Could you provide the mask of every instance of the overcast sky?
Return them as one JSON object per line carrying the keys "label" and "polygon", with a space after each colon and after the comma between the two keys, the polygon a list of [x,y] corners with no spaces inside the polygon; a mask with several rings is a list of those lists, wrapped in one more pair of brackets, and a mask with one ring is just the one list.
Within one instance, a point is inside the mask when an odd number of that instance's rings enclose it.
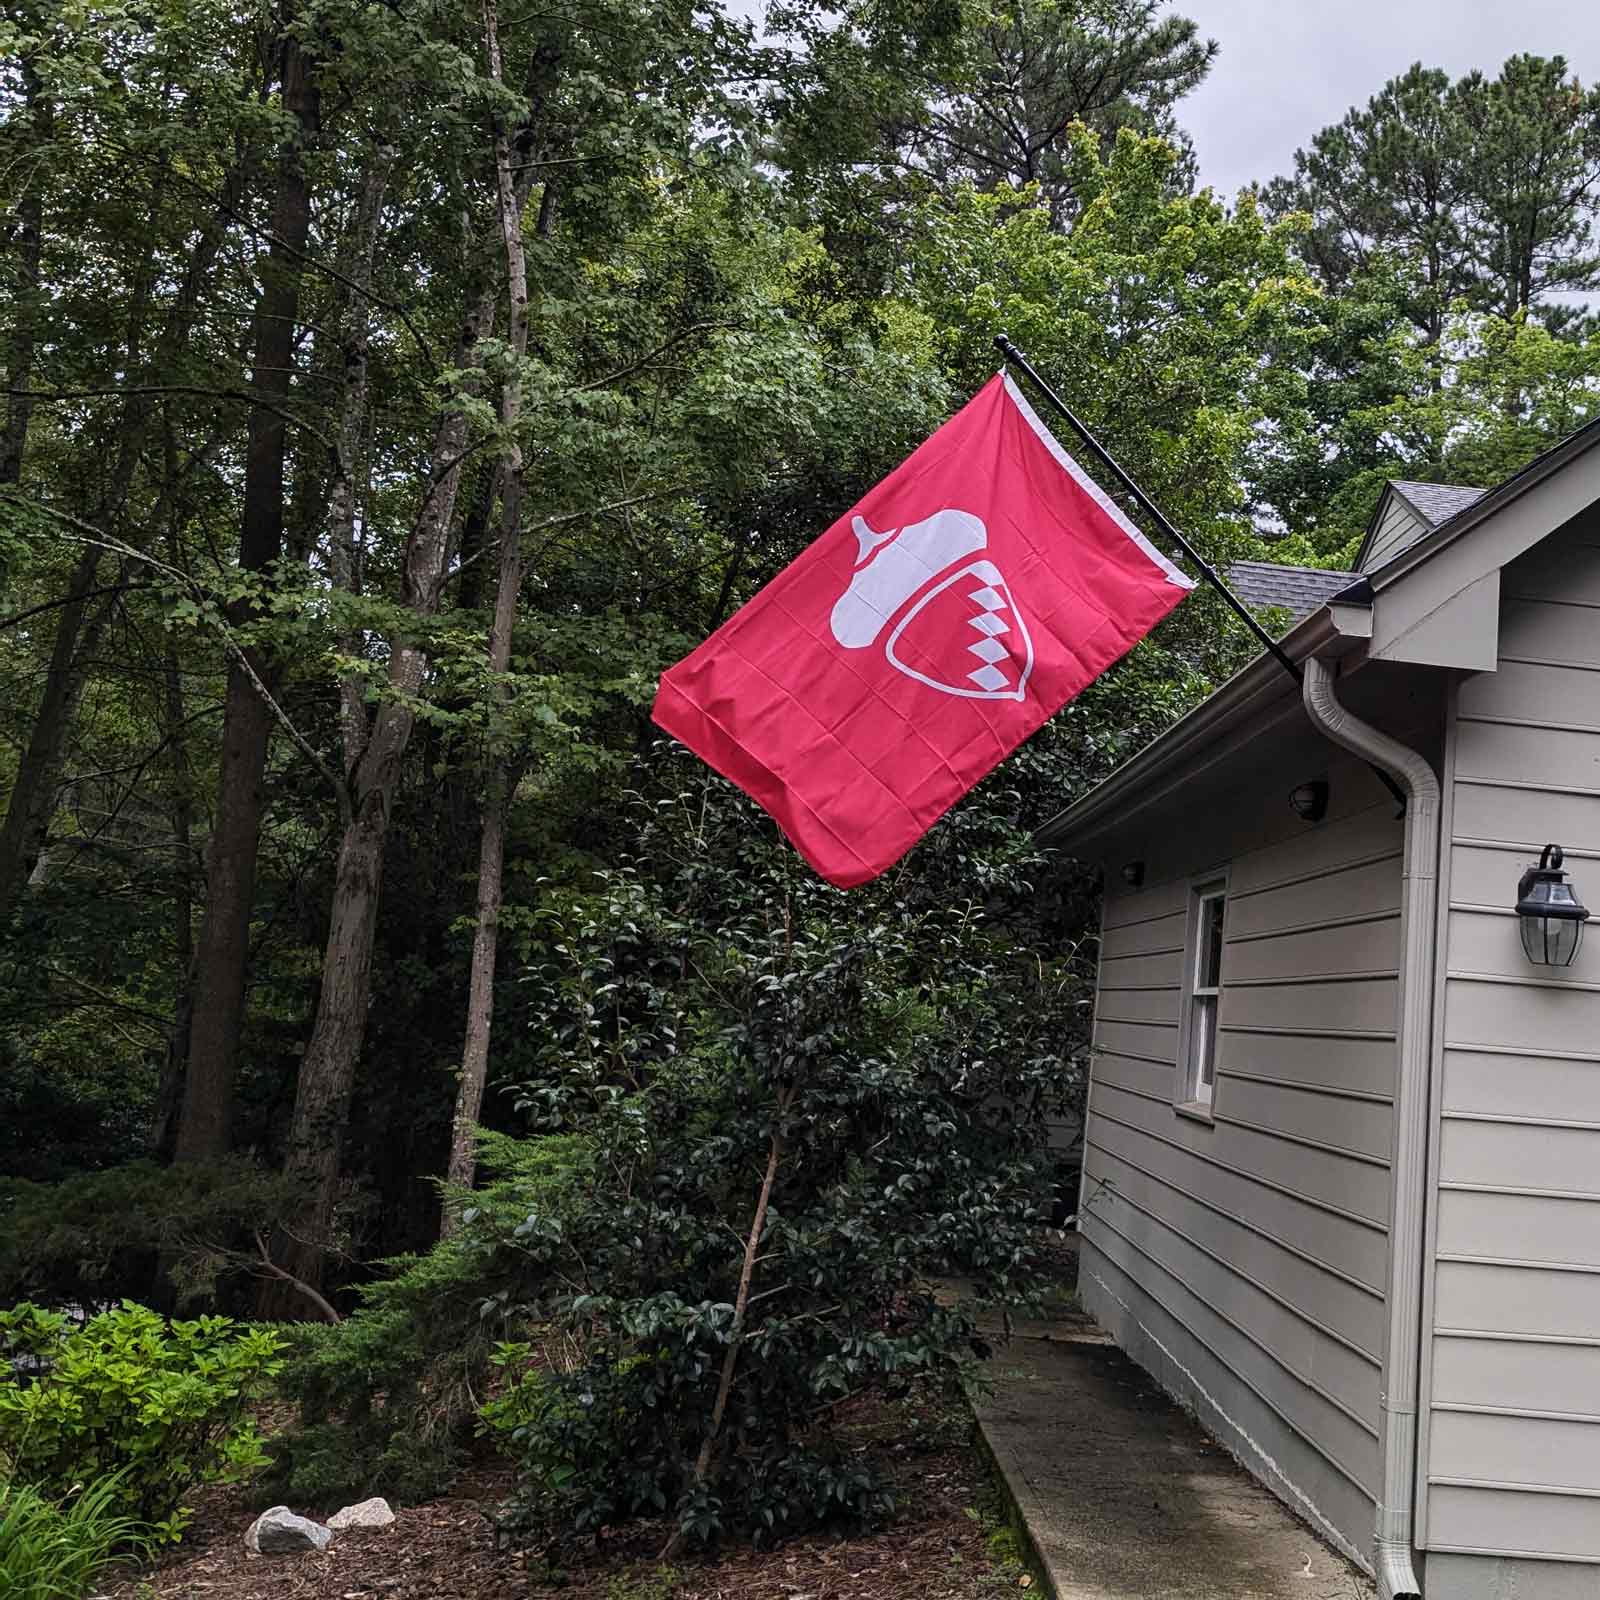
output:
{"label": "overcast sky", "polygon": [[1170,8],[1192,18],[1222,48],[1206,82],[1176,109],[1195,142],[1201,179],[1230,199],[1241,185],[1290,171],[1294,150],[1418,59],[1458,76],[1477,66],[1492,75],[1513,53],[1563,54],[1587,86],[1600,78],[1600,7],[1591,0],[1179,0]]}
{"label": "overcast sky", "polygon": [[[1587,86],[1600,79],[1600,5],[1594,0],[1174,0],[1170,8],[1190,17],[1222,47],[1206,83],[1177,107],[1180,120],[1194,137],[1202,179],[1230,200],[1242,185],[1291,171],[1294,151],[1419,59],[1458,76],[1475,67],[1491,74],[1513,53],[1564,54]],[[737,14],[760,17],[766,0],[723,0]]]}

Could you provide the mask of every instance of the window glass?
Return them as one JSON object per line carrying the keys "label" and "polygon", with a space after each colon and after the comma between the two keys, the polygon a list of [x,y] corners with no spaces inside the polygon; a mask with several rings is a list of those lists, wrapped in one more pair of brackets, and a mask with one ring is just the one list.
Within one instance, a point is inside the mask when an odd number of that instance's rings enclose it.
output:
{"label": "window glass", "polygon": [[1182,1102],[1208,1107],[1212,1104],[1215,1080],[1221,966],[1225,919],[1225,896],[1221,885],[1200,889],[1192,902],[1190,980],[1185,997],[1187,1016]]}

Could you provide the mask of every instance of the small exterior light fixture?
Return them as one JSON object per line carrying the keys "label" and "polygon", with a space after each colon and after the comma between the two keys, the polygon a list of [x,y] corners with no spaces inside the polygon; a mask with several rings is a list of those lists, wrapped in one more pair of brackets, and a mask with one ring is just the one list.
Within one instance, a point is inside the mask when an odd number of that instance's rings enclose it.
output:
{"label": "small exterior light fixture", "polygon": [[1127,862],[1121,869],[1121,875],[1125,883],[1131,887],[1136,888],[1142,886],[1145,874],[1145,864],[1142,860]]}
{"label": "small exterior light fixture", "polygon": [[1564,856],[1561,847],[1551,843],[1544,848],[1538,866],[1526,868],[1519,883],[1516,909],[1523,948],[1531,963],[1565,968],[1573,963],[1581,943],[1583,925],[1590,914],[1577,897],[1562,868]]}
{"label": "small exterior light fixture", "polygon": [[1318,779],[1300,785],[1290,792],[1289,802],[1292,809],[1306,822],[1319,822],[1326,816],[1329,794],[1328,782]]}

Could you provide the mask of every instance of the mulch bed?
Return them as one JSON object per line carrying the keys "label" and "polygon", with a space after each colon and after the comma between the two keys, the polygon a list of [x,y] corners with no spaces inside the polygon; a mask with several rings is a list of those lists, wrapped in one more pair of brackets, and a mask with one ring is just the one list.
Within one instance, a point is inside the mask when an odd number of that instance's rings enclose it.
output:
{"label": "mulch bed", "polygon": [[991,1559],[988,1537],[1002,1520],[989,1472],[973,1443],[966,1410],[925,1401],[861,1404],[839,1423],[895,1482],[899,1513],[890,1525],[872,1534],[848,1539],[819,1536],[793,1540],[770,1550],[733,1547],[712,1558],[680,1558],[669,1572],[657,1563],[668,1534],[666,1524],[641,1524],[617,1532],[566,1572],[559,1586],[532,1578],[518,1553],[498,1549],[490,1514],[511,1489],[509,1474],[490,1469],[462,1481],[448,1497],[398,1510],[396,1523],[383,1530],[349,1530],[321,1554],[254,1556],[243,1549],[243,1534],[255,1514],[243,1491],[217,1489],[196,1493],[194,1520],[182,1544],[161,1558],[156,1567],[100,1586],[102,1600],[442,1600],[755,1600],[964,1600],[1027,1591],[1032,1582],[1016,1563]]}

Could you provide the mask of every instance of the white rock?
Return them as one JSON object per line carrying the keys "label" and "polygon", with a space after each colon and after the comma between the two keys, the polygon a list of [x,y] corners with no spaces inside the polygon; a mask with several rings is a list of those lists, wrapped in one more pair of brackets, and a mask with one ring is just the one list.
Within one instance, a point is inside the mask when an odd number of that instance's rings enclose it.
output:
{"label": "white rock", "polygon": [[353,1528],[381,1528],[396,1522],[395,1514],[386,1500],[381,1497],[373,1497],[359,1503],[344,1507],[329,1518],[327,1526],[337,1533]]}
{"label": "white rock", "polygon": [[275,1506],[262,1513],[245,1534],[246,1549],[255,1553],[297,1553],[309,1550],[322,1551],[331,1542],[333,1535],[328,1527],[292,1512],[285,1506]]}

